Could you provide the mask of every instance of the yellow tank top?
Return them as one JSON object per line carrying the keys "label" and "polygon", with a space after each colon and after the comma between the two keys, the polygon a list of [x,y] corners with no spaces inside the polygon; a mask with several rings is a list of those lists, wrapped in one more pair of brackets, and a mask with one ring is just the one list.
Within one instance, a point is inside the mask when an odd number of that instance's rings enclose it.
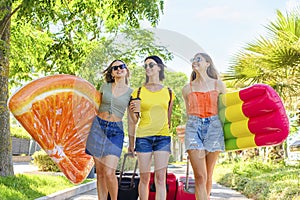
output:
{"label": "yellow tank top", "polygon": [[[170,136],[171,134],[169,130],[168,121],[168,109],[169,105],[170,97],[169,91],[167,87],[165,87],[158,91],[153,92],[148,90],[145,86],[141,87],[139,98],[141,98],[141,113],[139,122],[136,131],[136,137],[159,136]],[[137,95],[138,89],[135,89],[131,96],[136,99]],[[174,99],[174,93],[172,93],[172,99]]]}

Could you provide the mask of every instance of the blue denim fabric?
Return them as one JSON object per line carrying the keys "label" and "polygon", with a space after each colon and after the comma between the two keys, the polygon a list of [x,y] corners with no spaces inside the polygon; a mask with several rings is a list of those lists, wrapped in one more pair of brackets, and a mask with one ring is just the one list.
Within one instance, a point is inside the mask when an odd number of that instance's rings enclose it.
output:
{"label": "blue denim fabric", "polygon": [[196,116],[189,116],[189,118],[186,125],[185,142],[185,147],[186,151],[192,149],[207,150],[208,152],[223,151],[225,150],[224,136],[222,124],[217,115],[212,117],[204,118],[200,118]]}
{"label": "blue denim fabric", "polygon": [[144,137],[136,138],[136,146],[135,148],[136,152],[142,153],[146,153],[156,151],[166,151],[170,153],[171,151],[171,147],[170,145],[171,141],[171,137],[169,136],[150,136],[148,137]]}
{"label": "blue denim fabric", "polygon": [[122,152],[124,137],[123,125],[122,121],[118,122],[111,122],[103,120],[97,116],[96,116],[92,124],[88,137],[86,144],[86,150],[85,150],[87,154],[97,157],[103,157],[109,155],[114,155],[118,157],[120,157]]}

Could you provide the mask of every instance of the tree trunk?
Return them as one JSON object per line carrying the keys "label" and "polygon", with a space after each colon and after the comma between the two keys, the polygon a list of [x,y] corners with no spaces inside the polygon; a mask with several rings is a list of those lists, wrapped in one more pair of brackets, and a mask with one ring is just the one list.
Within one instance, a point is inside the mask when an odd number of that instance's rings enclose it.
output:
{"label": "tree trunk", "polygon": [[0,176],[8,176],[14,174],[13,168],[12,157],[12,144],[10,134],[10,130],[9,113],[7,105],[8,95],[8,89],[9,67],[9,62],[10,40],[10,18],[6,21],[6,16],[10,15],[11,10],[11,6],[5,6],[1,5],[0,10],[8,13],[6,15],[0,22],[0,30],[4,30],[0,34],[1,39],[0,42]]}

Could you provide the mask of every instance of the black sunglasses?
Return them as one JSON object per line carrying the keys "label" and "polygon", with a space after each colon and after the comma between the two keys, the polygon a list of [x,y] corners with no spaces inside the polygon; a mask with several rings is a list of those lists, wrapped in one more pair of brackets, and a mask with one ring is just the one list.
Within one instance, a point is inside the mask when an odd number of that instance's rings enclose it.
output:
{"label": "black sunglasses", "polygon": [[115,71],[119,69],[126,69],[126,67],[127,69],[126,64],[122,64],[117,66],[112,66],[113,70],[115,70]]}
{"label": "black sunglasses", "polygon": [[148,64],[144,64],[144,66],[142,66],[146,69],[149,65],[150,68],[152,68],[156,65],[158,64],[152,62]]}

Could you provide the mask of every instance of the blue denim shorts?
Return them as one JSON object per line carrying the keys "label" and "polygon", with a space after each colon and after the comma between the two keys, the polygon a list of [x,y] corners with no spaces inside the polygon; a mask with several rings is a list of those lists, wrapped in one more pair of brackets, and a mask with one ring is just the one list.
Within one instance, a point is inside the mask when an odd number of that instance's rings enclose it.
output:
{"label": "blue denim shorts", "polygon": [[106,121],[96,116],[93,122],[87,139],[85,152],[90,155],[97,157],[103,157],[109,155],[114,155],[120,158],[122,152],[124,137],[123,125],[122,121],[118,122],[112,122]]}
{"label": "blue denim shorts", "polygon": [[196,116],[189,116],[189,118],[186,125],[185,142],[185,147],[186,151],[189,150],[194,149],[205,150],[209,152],[222,151],[226,150],[225,149],[224,136],[222,124],[217,115],[212,117],[204,118],[200,118]]}
{"label": "blue denim shorts", "polygon": [[147,136],[149,137],[144,137],[136,138],[136,144],[135,151],[141,153],[145,153],[157,151],[166,151],[170,153],[171,153],[171,137],[169,136]]}

